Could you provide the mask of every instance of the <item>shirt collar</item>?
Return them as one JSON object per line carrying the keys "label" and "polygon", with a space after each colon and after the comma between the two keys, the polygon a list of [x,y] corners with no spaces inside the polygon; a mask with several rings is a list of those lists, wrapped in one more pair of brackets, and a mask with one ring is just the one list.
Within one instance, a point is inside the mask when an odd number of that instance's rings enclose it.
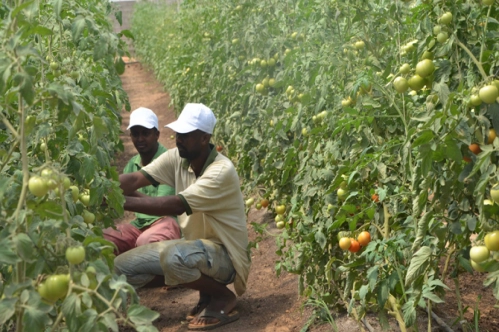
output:
{"label": "shirt collar", "polygon": [[[158,143],[158,148],[153,158],[153,160],[160,156],[163,153],[167,151],[167,149],[160,143]],[[141,163],[141,158],[140,154],[138,154],[133,157],[133,161],[137,167],[139,169],[141,169],[143,167]]]}

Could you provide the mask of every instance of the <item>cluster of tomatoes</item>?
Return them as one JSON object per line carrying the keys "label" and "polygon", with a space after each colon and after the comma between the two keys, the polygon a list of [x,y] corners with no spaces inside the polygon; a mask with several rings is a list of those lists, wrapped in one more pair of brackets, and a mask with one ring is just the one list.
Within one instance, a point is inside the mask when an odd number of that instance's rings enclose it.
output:
{"label": "cluster of tomatoes", "polygon": [[341,249],[345,251],[347,250],[353,253],[359,252],[358,251],[362,248],[360,247],[365,247],[369,244],[371,240],[371,236],[369,232],[367,231],[362,231],[357,237],[357,239],[348,237],[349,236],[342,236],[339,240],[339,245]]}
{"label": "cluster of tomatoes", "polygon": [[53,190],[59,192],[60,185],[66,190],[70,188],[71,182],[67,176],[58,174],[50,168],[46,168],[41,171],[39,175],[35,175],[31,176],[28,182],[28,188],[31,193],[37,197],[41,197],[47,194],[49,190]]}
{"label": "cluster of tomatoes", "polygon": [[[37,290],[41,297],[48,302],[53,303],[60,299],[65,298],[68,292],[70,280],[71,278],[69,274],[55,274],[49,276],[42,282],[38,285]],[[66,250],[66,258],[70,264],[79,264],[83,262],[85,258],[85,248],[82,246],[78,246],[74,247],[71,247]]]}
{"label": "cluster of tomatoes", "polygon": [[[70,190],[74,202],[80,202],[87,208],[90,204],[90,192],[87,188],[81,192],[77,186],[71,184],[69,177],[63,174],[59,174],[58,171],[50,168],[45,168],[39,174],[31,176],[28,182],[28,188],[31,193],[37,197],[42,197],[48,194],[52,190],[56,196],[60,196],[65,190]],[[85,209],[82,211],[82,217],[87,224],[90,224],[94,222],[96,218],[95,214]]]}
{"label": "cluster of tomatoes", "polygon": [[[485,272],[486,270],[484,266],[487,262],[489,262],[491,257],[495,259],[499,258],[499,230],[487,233],[484,239],[484,245],[474,246],[470,249],[470,260],[472,268],[476,271],[481,272]],[[494,252],[491,256],[491,251]]]}

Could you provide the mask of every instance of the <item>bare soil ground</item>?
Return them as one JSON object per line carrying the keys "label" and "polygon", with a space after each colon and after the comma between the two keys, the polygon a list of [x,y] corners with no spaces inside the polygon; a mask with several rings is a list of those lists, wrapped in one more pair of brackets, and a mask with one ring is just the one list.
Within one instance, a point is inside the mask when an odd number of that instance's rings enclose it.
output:
{"label": "bare soil ground", "polygon": [[[242,317],[237,321],[216,330],[222,332],[234,331],[247,332],[261,331],[272,332],[283,332],[300,331],[311,315],[311,308],[303,307],[304,299],[298,296],[298,277],[284,272],[279,278],[275,275],[274,264],[277,259],[275,241],[271,235],[266,235],[257,248],[252,250],[252,267],[248,283],[248,290],[239,300],[237,308]],[[175,148],[175,142],[171,137],[172,131],[162,127],[176,118],[175,112],[169,105],[170,99],[152,73],[137,62],[129,62],[122,77],[123,86],[129,96],[132,110],[141,106],[150,108],[158,115],[160,127],[160,142],[168,148]],[[162,332],[178,332],[187,331],[186,314],[197,302],[197,293],[191,290],[182,288],[169,288],[163,287],[138,289],[142,304],[160,313],[160,318],[153,324]],[[473,309],[477,303],[481,314],[480,331],[499,331],[499,310],[493,306],[498,302],[492,297],[492,290],[482,286],[483,276],[477,273],[473,275],[468,274],[460,278],[462,305],[466,310],[466,317],[470,322],[473,317]],[[129,113],[123,110],[122,135],[125,151],[119,155],[115,161],[120,172],[132,155],[136,153],[126,130],[129,119]],[[434,311],[450,325],[455,321],[458,306],[454,292],[449,291],[445,298],[446,303],[434,307]],[[263,209],[259,211],[251,210],[248,216],[248,228],[251,242],[258,238],[251,226],[251,222],[258,223],[270,222],[271,216]],[[360,331],[363,327],[345,314],[333,314],[339,331]],[[370,314],[366,319],[373,331],[383,331],[377,322],[376,314]],[[418,322],[418,331],[429,330],[426,316],[422,313]],[[309,331],[321,332],[334,330],[329,324],[312,326]],[[476,331],[472,326],[466,327],[458,324],[451,327],[455,331]],[[432,331],[446,331],[436,323],[432,322]],[[392,322],[390,331],[400,331],[396,323]],[[452,280],[445,280],[447,286],[454,287]],[[130,221],[130,214],[126,214],[122,222]],[[277,233],[271,222],[270,233]]]}

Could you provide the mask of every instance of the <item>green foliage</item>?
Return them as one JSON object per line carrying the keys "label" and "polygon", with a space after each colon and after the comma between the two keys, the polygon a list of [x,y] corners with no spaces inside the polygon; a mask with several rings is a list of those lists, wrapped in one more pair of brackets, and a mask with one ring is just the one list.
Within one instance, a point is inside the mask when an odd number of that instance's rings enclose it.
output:
{"label": "green foliage", "polygon": [[[109,16],[112,10],[109,3],[94,0],[76,1],[4,1],[0,7],[0,170],[0,321],[2,331],[18,331],[69,330],[73,331],[118,330],[118,324],[127,325],[143,330],[156,330],[150,324],[158,315],[139,306],[136,292],[124,279],[113,274],[114,247],[102,238],[102,229],[113,224],[113,219],[123,214],[123,197],[119,187],[118,174],[111,161],[114,153],[123,149],[119,138],[122,108],[131,109],[118,75],[123,72],[124,42],[113,32]],[[65,254],[66,248],[84,244],[86,259],[78,265],[67,264]]]}
{"label": "green foliage", "polygon": [[[477,2],[358,0],[214,1],[185,1],[180,9],[148,3],[137,4],[132,31],[136,37],[135,47],[141,59],[152,67],[171,95],[173,105],[180,111],[186,102],[203,102],[213,108],[219,120],[213,139],[236,164],[247,195],[260,196],[271,201],[270,209],[282,204],[286,205],[285,226],[277,239],[279,260],[276,264],[277,273],[284,269],[299,274],[302,293],[314,299],[344,306],[360,320],[367,310],[376,310],[383,324],[390,313],[401,310],[399,323],[410,325],[416,321],[417,308],[439,300],[444,288],[439,283],[444,277],[469,271],[470,234],[478,233],[477,242],[483,241],[484,232],[499,228],[496,211],[483,205],[489,190],[499,179],[497,164],[499,140],[488,143],[489,128],[499,130],[499,103],[472,105],[469,100],[484,85],[491,84],[498,69],[497,40],[498,35],[497,6],[484,6]],[[402,76],[409,80],[422,57],[433,59],[435,71],[423,79],[423,88],[399,94],[392,86],[395,77]],[[339,250],[337,236],[340,231],[349,231],[354,238],[362,230],[369,230],[374,241],[356,254]],[[443,13],[452,12],[452,21],[439,27],[449,38],[444,42],[437,41],[434,29]],[[475,156],[467,147],[478,142],[483,152]],[[405,62],[413,69],[405,75],[398,72]],[[442,257],[449,258],[450,265],[440,266]],[[497,274],[487,284],[498,284]],[[492,292],[499,298],[497,285]],[[373,194],[378,194],[379,203],[372,198]]]}

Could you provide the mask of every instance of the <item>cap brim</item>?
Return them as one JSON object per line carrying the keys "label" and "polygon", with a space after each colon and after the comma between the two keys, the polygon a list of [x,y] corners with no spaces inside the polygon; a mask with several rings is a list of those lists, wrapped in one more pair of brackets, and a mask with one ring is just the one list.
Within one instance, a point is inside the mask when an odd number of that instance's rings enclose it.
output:
{"label": "cap brim", "polygon": [[191,125],[177,121],[175,121],[171,123],[164,126],[173,130],[174,132],[182,134],[188,133],[199,129]]}
{"label": "cap brim", "polygon": [[153,126],[151,126],[147,125],[138,123],[135,123],[130,125],[127,127],[127,131],[128,130],[133,127],[138,126],[139,126],[149,129],[155,128],[154,124]]}

